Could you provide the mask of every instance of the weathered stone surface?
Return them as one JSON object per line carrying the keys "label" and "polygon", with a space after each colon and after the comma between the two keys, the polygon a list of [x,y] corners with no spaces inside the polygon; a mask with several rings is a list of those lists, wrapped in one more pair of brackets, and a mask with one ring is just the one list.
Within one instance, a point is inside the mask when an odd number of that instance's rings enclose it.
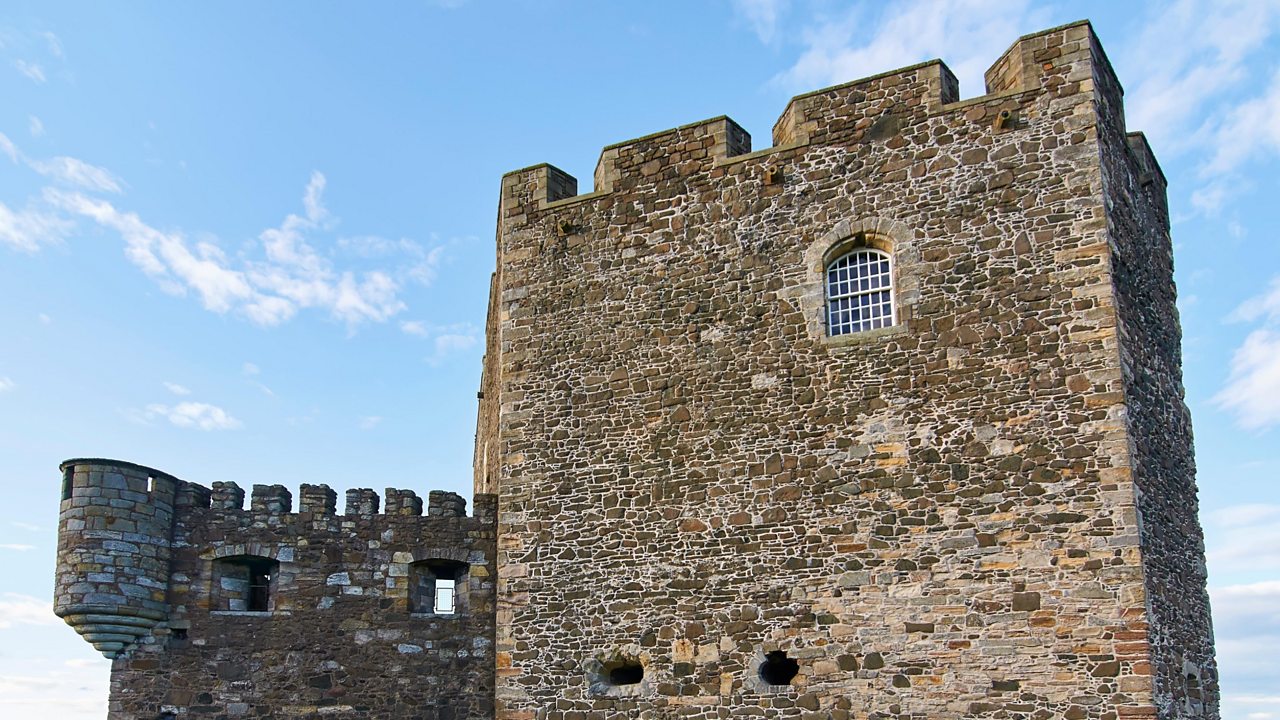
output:
{"label": "weathered stone surface", "polygon": [[[241,509],[244,493],[232,483],[216,483],[214,492],[141,466],[104,460],[74,460],[63,465],[66,479],[60,525],[57,612],[113,660],[109,719],[159,718],[166,710],[180,717],[307,717],[492,719],[495,667],[493,644],[496,498],[477,495],[475,517],[466,517],[460,497],[447,493],[440,495],[441,514],[421,516],[422,504],[410,490],[388,490],[388,514],[377,514],[378,496],[370,490],[353,491],[347,515],[334,515],[335,494],[325,486],[303,485],[301,513],[289,513],[291,493],[282,486],[255,486],[250,509]],[[414,586],[422,561],[466,564],[457,583],[457,613],[435,615]],[[251,579],[242,566],[221,564],[247,556],[273,562],[265,610],[248,608]],[[122,508],[101,501],[129,489],[141,497]],[[118,526],[123,518],[136,523],[139,533],[96,530]]]}
{"label": "weathered stone surface", "polygon": [[[600,720],[617,717],[910,718],[985,717],[1217,717],[1217,695],[1186,410],[1182,398],[1164,180],[1143,141],[1124,132],[1120,87],[1090,27],[1080,23],[1022,38],[988,71],[989,96],[959,102],[951,72],[935,61],[796,97],[774,128],[774,148],[753,154],[745,132],[723,117],[605,148],[591,194],[575,196],[577,181],[546,164],[513,172],[503,180],[476,453],[476,489],[499,494],[498,716],[503,719]],[[897,305],[894,326],[834,339],[825,335],[823,271],[828,261],[861,244],[892,254]],[[644,649],[646,685],[622,696],[592,684],[582,664],[634,645]],[[762,685],[756,673],[773,650],[798,660],[800,671],[788,687]],[[714,662],[689,661],[686,642],[718,648]]]}
{"label": "weathered stone surface", "polygon": [[[59,614],[114,661],[110,717],[302,717],[557,720],[780,718],[807,720],[975,718],[1218,718],[1218,689],[1208,611],[1189,419],[1183,399],[1165,181],[1142,135],[1125,133],[1121,89],[1089,25],[1078,23],[1020,38],[987,72],[988,95],[961,102],[953,75],[937,60],[793,98],[773,130],[774,148],[752,154],[749,135],[723,116],[611,146],[602,151],[592,194],[577,195],[577,179],[545,164],[503,178],[475,451],[475,517],[453,493],[418,494],[399,490],[348,490],[343,516],[329,487],[303,484],[297,513],[284,486],[255,486],[248,511],[234,482],[207,489],[127,462],[71,460],[65,466],[56,604]],[[895,306],[892,326],[833,338],[826,334],[824,272],[830,260],[863,246],[891,256]],[[456,580],[457,614],[442,617],[429,602]]]}

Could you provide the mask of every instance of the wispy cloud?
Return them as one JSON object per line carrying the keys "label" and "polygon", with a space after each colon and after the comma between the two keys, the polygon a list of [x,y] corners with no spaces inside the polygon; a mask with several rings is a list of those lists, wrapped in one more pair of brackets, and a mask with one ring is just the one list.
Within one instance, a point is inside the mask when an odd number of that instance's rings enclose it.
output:
{"label": "wispy cloud", "polygon": [[158,282],[163,290],[180,296],[193,291],[205,308],[219,314],[235,312],[262,326],[275,326],[290,319],[302,308],[320,308],[352,328],[365,321],[382,322],[406,308],[398,296],[399,284],[384,271],[338,271],[306,241],[306,232],[326,227],[329,215],[320,201],[325,182],[323,174],[314,173],[303,195],[304,215],[289,214],[280,226],[263,231],[259,238],[265,258],[234,260],[212,241],[191,242],[179,232],[163,232],[147,224],[137,214],[120,210],[110,202],[77,193],[46,191],[53,205],[79,216],[85,217],[119,233],[126,241],[126,254],[131,261]]}
{"label": "wispy cloud", "polygon": [[[1015,38],[1047,23],[1045,12],[1033,9],[1027,0],[1012,0],[996,3],[980,0],[912,0],[898,3],[859,5],[833,15],[824,14],[820,7],[811,8],[809,23],[798,33],[804,50],[792,67],[775,77],[773,83],[793,93],[867,76],[940,56],[957,76],[966,97],[984,93],[983,74],[998,52]],[[777,19],[774,4],[761,2],[760,17]]]}
{"label": "wispy cloud", "polygon": [[194,428],[206,431],[223,430],[232,430],[241,427],[242,423],[220,407],[203,402],[182,402],[175,405],[155,404],[148,405],[144,413],[144,418],[149,420],[157,417],[165,419],[175,426],[185,428]]}
{"label": "wispy cloud", "polygon": [[1224,386],[1212,399],[1216,406],[1233,414],[1238,424],[1248,430],[1262,430],[1280,424],[1280,276],[1276,276],[1267,291],[1247,300],[1234,310],[1229,319],[1233,321],[1261,323],[1261,327],[1256,328],[1247,335],[1243,343],[1233,354],[1227,379]]}
{"label": "wispy cloud", "polygon": [[358,427],[362,430],[368,431],[377,427],[382,423],[383,418],[379,416],[363,416],[358,419]]}
{"label": "wispy cloud", "polygon": [[401,321],[400,330],[408,335],[430,340],[433,353],[425,358],[429,364],[438,365],[450,357],[471,349],[479,345],[481,331],[476,326],[466,323],[437,326],[419,320]]}
{"label": "wispy cloud", "polygon": [[8,543],[0,543],[0,550],[6,550],[24,552],[36,549],[36,546],[28,544]]}
{"label": "wispy cloud", "polygon": [[427,325],[422,321],[415,320],[411,321],[402,321],[399,328],[406,334],[424,338],[429,337],[431,333]]}
{"label": "wispy cloud", "polygon": [[28,165],[38,173],[62,184],[91,191],[117,194],[122,191],[120,180],[107,170],[72,157],[59,156],[46,160],[28,160]]}
{"label": "wispy cloud", "polygon": [[753,31],[763,43],[768,44],[773,41],[777,33],[779,21],[790,5],[790,0],[733,0],[734,11]]}
{"label": "wispy cloud", "polygon": [[36,253],[42,246],[57,244],[63,241],[74,230],[74,223],[67,219],[49,211],[33,206],[16,210],[0,201],[0,245],[23,253]]}
{"label": "wispy cloud", "polygon": [[31,136],[37,138],[42,137],[45,133],[45,129],[43,123],[40,118],[34,115],[30,115],[28,119],[28,129]]}
{"label": "wispy cloud", "polygon": [[245,362],[242,367],[242,374],[249,376],[255,376],[260,374],[260,367],[251,362]]}
{"label": "wispy cloud", "polygon": [[0,376],[0,393],[12,390],[15,386],[14,380],[6,376]]}
{"label": "wispy cloud", "polygon": [[13,527],[32,532],[38,532],[42,530],[42,528],[36,525],[18,521],[13,521],[10,523]]}
{"label": "wispy cloud", "polygon": [[1206,514],[1206,527],[1214,542],[1207,549],[1207,556],[1210,568],[1214,576],[1224,576],[1261,571],[1280,570],[1280,505],[1263,503],[1232,506]]}
{"label": "wispy cloud", "polygon": [[52,602],[31,596],[12,592],[0,593],[0,630],[9,629],[17,625],[56,625],[62,622],[52,611]]}
{"label": "wispy cloud", "polygon": [[39,34],[45,40],[49,53],[54,57],[60,59],[64,57],[64,50],[60,39],[54,32],[46,31]]}
{"label": "wispy cloud", "polygon": [[[1222,676],[1231,678],[1234,686],[1266,688],[1274,681],[1274,649],[1280,641],[1280,579],[1254,583],[1211,588],[1210,592],[1214,615],[1215,643]],[[1223,717],[1254,717],[1256,713],[1280,713],[1280,694],[1264,694],[1236,695],[1229,692],[1223,695]]]}
{"label": "wispy cloud", "polygon": [[162,384],[168,391],[175,395],[184,396],[188,395],[192,392],[187,388],[179,384],[165,381]]}
{"label": "wispy cloud", "polygon": [[1185,154],[1199,167],[1200,184],[1190,194],[1191,207],[1204,215],[1215,216],[1249,183],[1238,173],[1246,164],[1280,156],[1280,128],[1275,119],[1280,108],[1280,74],[1267,57],[1269,43],[1280,24],[1280,6],[1272,0],[1179,0],[1169,3],[1148,3],[1139,39],[1115,53],[1127,76],[1135,79],[1125,98],[1129,127],[1144,131],[1167,162]]}
{"label": "wispy cloud", "polygon": [[12,64],[19,72],[34,82],[42,84],[46,82],[47,78],[43,69],[39,64],[21,59],[15,59]]}

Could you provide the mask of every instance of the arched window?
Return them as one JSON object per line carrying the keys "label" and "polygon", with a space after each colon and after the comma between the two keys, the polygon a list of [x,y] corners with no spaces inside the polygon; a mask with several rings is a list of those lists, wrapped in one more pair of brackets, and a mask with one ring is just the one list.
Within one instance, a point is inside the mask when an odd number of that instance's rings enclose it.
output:
{"label": "arched window", "polygon": [[836,336],[893,326],[895,321],[893,295],[891,259],[889,253],[866,247],[856,249],[837,258],[828,265],[826,270],[827,326],[829,335]]}

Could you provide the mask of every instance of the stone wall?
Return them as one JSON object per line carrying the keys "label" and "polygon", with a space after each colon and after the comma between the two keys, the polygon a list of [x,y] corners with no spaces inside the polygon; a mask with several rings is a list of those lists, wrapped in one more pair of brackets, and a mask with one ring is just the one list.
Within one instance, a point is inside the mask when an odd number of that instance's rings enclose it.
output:
{"label": "stone wall", "polygon": [[[1142,551],[1161,542],[1138,522],[1142,429],[1126,403],[1141,402],[1122,371],[1117,286],[1131,283],[1111,268],[1112,226],[1102,158],[1128,150],[1100,142],[1099,128],[1115,121],[1118,83],[1086,22],[1019,39],[988,74],[992,95],[958,103],[954,77],[936,61],[797,97],[774,128],[775,148],[752,154],[746,133],[725,117],[607,147],[596,170],[596,192],[575,197],[576,182],[551,166],[529,167],[504,177],[478,445],[492,452],[483,487],[499,492],[497,714],[505,720],[590,720],[620,717],[917,718],[962,717],[1190,717],[1162,700],[1151,670],[1159,643],[1211,651],[1203,621],[1180,634],[1158,630],[1147,604],[1155,576]],[[822,277],[831,250],[863,244],[891,250],[899,320],[892,328],[838,338],[825,337]],[[1170,522],[1187,524],[1191,466],[1183,462],[1170,477],[1143,487],[1143,508],[1182,506]],[[761,671],[780,652],[796,665],[790,683],[771,685]],[[1178,430],[1147,439],[1189,459],[1189,436]],[[1168,254],[1168,237],[1143,225],[1136,241]],[[1177,597],[1201,602],[1203,583],[1170,584]],[[1176,374],[1164,373],[1157,396],[1170,409]],[[1157,267],[1141,278],[1171,294],[1171,278]],[[1175,364],[1167,336],[1154,355]],[[1167,557],[1199,559],[1180,546]],[[1168,329],[1168,315],[1145,326]]]}
{"label": "stone wall", "polygon": [[1142,552],[1149,625],[1145,637],[1133,637],[1127,653],[1149,659],[1160,717],[1218,717],[1219,688],[1208,597],[1203,534],[1199,521],[1190,413],[1184,402],[1181,366],[1181,334],[1173,275],[1173,264],[1165,179],[1145,139],[1140,133],[1126,134],[1119,85],[1100,86],[1102,102],[1100,138],[1104,185],[1109,209],[1109,257],[1115,285],[1123,379]]}
{"label": "stone wall", "polygon": [[[299,512],[292,512],[292,494],[282,486],[255,486],[247,510],[243,491],[233,483],[215,483],[212,490],[133,465],[93,460],[106,485],[113,472],[166,478],[176,485],[171,551],[157,591],[162,618],[113,656],[109,720],[152,720],[163,717],[258,718],[320,717],[381,719],[480,720],[493,717],[493,653],[495,497],[479,494],[473,518],[465,516],[465,500],[451,493],[431,492],[425,517],[422,500],[412,491],[388,489],[382,513],[378,494],[368,489],[349,491],[344,515],[338,515],[334,493],[323,485],[302,485]],[[60,579],[91,569],[76,563],[87,543],[64,519],[62,531]],[[422,589],[434,587],[433,572],[457,583],[456,613],[440,613]],[[129,554],[111,549],[115,564],[128,565]],[[254,607],[254,593],[265,605]]]}

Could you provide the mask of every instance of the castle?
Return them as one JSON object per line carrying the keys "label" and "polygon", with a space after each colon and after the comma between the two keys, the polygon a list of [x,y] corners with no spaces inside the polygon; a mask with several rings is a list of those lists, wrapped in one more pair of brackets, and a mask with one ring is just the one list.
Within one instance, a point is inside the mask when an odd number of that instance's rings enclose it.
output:
{"label": "castle", "polygon": [[65,462],[55,611],[113,661],[110,718],[419,718],[453,720],[1032,718],[1218,718],[1218,688],[1180,348],[1164,178],[1142,134],[1125,132],[1121,87],[1087,21],[1022,37],[986,72],[987,95],[960,101],[955,76],[936,60],[795,97],[773,129],[773,147],[752,153],[749,134],[723,116],[604,148],[590,193],[578,195],[575,178],[544,164],[503,177],[476,441],[473,515],[457,495],[404,491],[350,490],[343,515],[328,487],[302,485],[297,512],[283,486],[254,486],[249,507],[233,482],[204,487],[131,463],[90,459]]}

